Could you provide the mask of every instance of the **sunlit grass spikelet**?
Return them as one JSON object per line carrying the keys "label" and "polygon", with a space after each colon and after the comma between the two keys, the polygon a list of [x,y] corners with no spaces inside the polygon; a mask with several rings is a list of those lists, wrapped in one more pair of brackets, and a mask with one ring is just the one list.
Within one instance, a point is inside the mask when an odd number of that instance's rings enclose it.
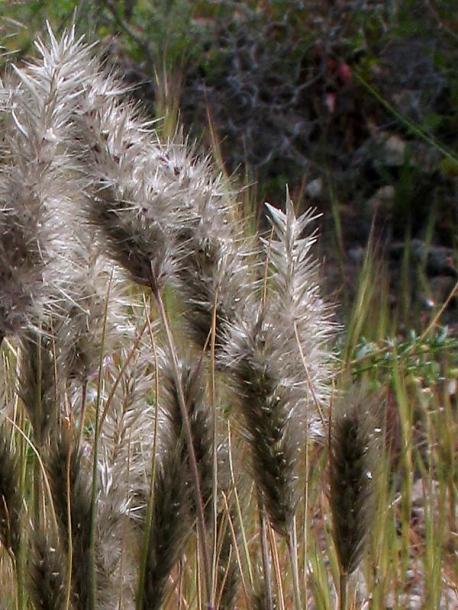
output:
{"label": "sunlit grass spikelet", "polygon": [[226,362],[233,373],[247,434],[252,448],[252,462],[260,498],[275,529],[283,534],[289,532],[297,501],[298,458],[309,431],[314,431],[318,419],[317,415],[325,406],[329,395],[330,365],[326,343],[333,332],[327,308],[320,299],[315,278],[316,265],[309,252],[315,240],[314,235],[302,237],[303,232],[312,219],[310,212],[296,218],[291,201],[287,200],[286,213],[268,206],[276,239],[264,240],[266,255],[271,271],[265,286],[265,295],[258,294],[259,302],[246,311],[245,317],[233,324],[227,344]]}
{"label": "sunlit grass spikelet", "polygon": [[263,240],[268,261],[272,267],[272,273],[268,281],[272,281],[272,288],[267,287],[268,292],[266,304],[268,322],[277,327],[279,336],[278,355],[278,362],[286,381],[302,394],[302,400],[298,401],[296,407],[302,409],[302,415],[308,414],[304,419],[313,430],[313,424],[317,417],[317,411],[325,410],[330,396],[332,372],[332,361],[329,346],[336,329],[332,319],[332,308],[322,297],[318,280],[318,262],[313,253],[312,249],[316,242],[316,231],[312,228],[318,216],[312,210],[308,210],[300,216],[296,216],[292,200],[287,195],[285,212],[267,204],[269,216],[273,231],[273,239]]}
{"label": "sunlit grass spikelet", "polygon": [[57,234],[49,206],[66,196],[65,184],[73,166],[66,144],[69,118],[71,114],[74,95],[72,70],[81,57],[67,53],[70,33],[62,37],[59,43],[50,32],[50,48],[37,44],[43,55],[42,62],[15,67],[15,75],[8,75],[6,82],[8,94],[2,103],[4,139],[8,144],[1,169],[0,182],[0,336],[15,334],[31,323],[30,318],[36,319],[43,305],[49,306],[46,289],[52,278],[47,272],[47,263],[57,255]]}

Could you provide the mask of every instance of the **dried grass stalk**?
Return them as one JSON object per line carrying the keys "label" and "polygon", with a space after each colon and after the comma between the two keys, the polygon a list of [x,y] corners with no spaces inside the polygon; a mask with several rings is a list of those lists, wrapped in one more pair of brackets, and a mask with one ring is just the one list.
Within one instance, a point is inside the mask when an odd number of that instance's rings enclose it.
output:
{"label": "dried grass stalk", "polygon": [[225,510],[221,510],[217,516],[217,536],[219,553],[217,566],[218,574],[218,596],[219,601],[218,608],[221,610],[232,610],[236,608],[237,596],[240,580],[240,570],[235,547],[239,542],[232,532],[237,531],[235,510],[229,513]]}

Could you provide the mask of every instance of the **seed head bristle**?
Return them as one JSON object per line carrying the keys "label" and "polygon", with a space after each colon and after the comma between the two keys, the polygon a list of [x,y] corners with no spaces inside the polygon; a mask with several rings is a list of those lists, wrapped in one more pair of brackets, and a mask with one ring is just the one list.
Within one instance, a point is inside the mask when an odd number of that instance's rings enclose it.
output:
{"label": "seed head bristle", "polygon": [[279,329],[279,343],[278,364],[285,378],[302,392],[303,399],[296,405],[302,409],[303,420],[308,421],[309,429],[313,427],[316,411],[325,408],[329,400],[332,376],[329,343],[335,331],[335,324],[331,321],[332,309],[321,297],[317,276],[318,264],[311,251],[316,241],[316,232],[310,231],[310,227],[317,217],[311,209],[297,218],[295,214],[292,201],[287,197],[285,213],[267,204],[274,235],[273,239],[265,240],[264,247],[272,270],[267,298],[268,322]]}
{"label": "seed head bristle", "polygon": [[271,270],[266,282],[264,294],[254,293],[260,301],[255,305],[252,300],[243,317],[231,325],[224,361],[233,374],[247,435],[252,447],[253,470],[259,493],[274,528],[283,534],[288,532],[297,504],[297,468],[300,451],[316,419],[316,404],[324,405],[329,395],[330,368],[326,341],[330,336],[332,328],[325,305],[320,301],[314,273],[315,265],[309,254],[315,238],[302,235],[312,218],[311,213],[295,218],[292,202],[288,199],[286,213],[268,206],[275,237],[263,241],[267,260]]}
{"label": "seed head bristle", "polygon": [[[132,523],[144,526],[149,492],[151,465],[153,461],[152,452],[156,443],[159,456],[161,452],[161,432],[164,426],[164,419],[161,413],[157,413],[152,404],[154,397],[154,371],[150,364],[151,354],[151,346],[142,343],[139,350],[131,360],[114,394],[103,425],[99,448],[100,461],[99,470],[101,475],[103,492],[107,502],[113,502],[119,506],[119,511],[125,514]],[[112,382],[117,384],[119,373],[118,362],[110,365]],[[121,351],[121,363],[131,356],[130,350],[125,349]],[[156,428],[160,433],[155,440]]]}
{"label": "seed head bristle", "polygon": [[51,34],[51,49],[37,43],[44,53],[43,61],[14,67],[15,76],[9,75],[5,84],[9,91],[8,99],[2,105],[5,152],[0,179],[0,331],[1,336],[16,334],[29,325],[30,317],[37,318],[43,305],[48,305],[47,285],[52,282],[52,274],[47,273],[48,263],[57,256],[57,231],[50,208],[67,195],[66,186],[74,168],[74,163],[68,152],[68,122],[73,110],[73,91],[69,83],[74,65],[80,58],[69,52],[67,35],[58,42]]}
{"label": "seed head bristle", "polygon": [[[211,345],[211,333],[215,332],[214,343],[218,357],[227,338],[228,327],[241,315],[250,298],[251,283],[254,275],[253,254],[248,239],[244,239],[235,219],[233,211],[227,203],[227,195],[223,179],[213,175],[210,167],[201,162],[200,167],[202,187],[200,194],[191,200],[194,204],[187,222],[180,222],[179,211],[177,217],[176,228],[178,251],[178,288],[183,301],[183,310],[192,336],[200,348]],[[193,189],[199,184],[197,179]]]}
{"label": "seed head bristle", "polygon": [[124,302],[120,284],[120,279],[112,264],[96,252],[82,252],[74,252],[72,270],[68,269],[66,276],[56,287],[57,314],[53,322],[53,326],[59,369],[66,379],[71,380],[87,381],[97,370],[100,364],[100,353],[112,353],[115,346],[117,325],[121,317],[121,307]]}
{"label": "seed head bristle", "polygon": [[[89,470],[85,464],[80,448],[72,440],[67,430],[63,429],[61,434],[53,438],[46,461],[46,470],[52,494],[54,508],[60,525],[62,540],[68,542],[71,538],[72,561],[72,571],[71,578],[74,608],[87,608],[89,602],[91,573],[88,559],[91,546],[91,527],[92,511],[97,510],[92,501],[90,483]],[[98,597],[102,600],[108,586],[107,576],[103,571],[102,566],[98,560],[97,565],[97,575]],[[96,541],[96,560],[99,559],[99,541]],[[67,516],[70,515],[70,524]]]}

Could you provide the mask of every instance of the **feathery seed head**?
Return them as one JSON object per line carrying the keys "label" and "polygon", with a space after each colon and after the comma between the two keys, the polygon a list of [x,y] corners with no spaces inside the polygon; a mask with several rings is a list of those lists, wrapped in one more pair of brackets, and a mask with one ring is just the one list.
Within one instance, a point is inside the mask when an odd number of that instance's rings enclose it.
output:
{"label": "feathery seed head", "polygon": [[305,436],[313,424],[312,409],[316,401],[324,403],[329,393],[327,386],[330,374],[325,343],[331,333],[332,326],[328,319],[329,314],[319,298],[315,275],[315,264],[309,254],[316,237],[303,237],[302,233],[312,219],[310,212],[296,219],[291,201],[287,201],[286,213],[269,206],[274,233],[274,239],[263,241],[271,270],[261,302],[246,309],[243,316],[231,325],[223,360],[232,372],[238,395],[247,435],[251,443],[254,474],[260,496],[274,528],[284,534],[288,532],[297,502],[297,468],[300,449],[305,443]]}
{"label": "feathery seed head", "polygon": [[37,233],[34,229],[36,221],[32,216],[28,214],[29,210],[24,205],[22,214],[7,202],[4,191],[7,187],[6,180],[1,180],[0,185],[0,220],[0,336],[3,337],[16,334],[23,330],[30,321],[30,317],[40,309],[40,300],[43,295],[43,275],[45,264],[42,248]]}
{"label": "feathery seed head", "polygon": [[154,502],[149,539],[148,554],[145,569],[145,574],[142,609],[147,610],[158,610],[162,605],[165,593],[165,589],[172,569],[184,551],[184,546],[191,531],[190,518],[192,486],[189,481],[188,469],[183,466],[184,439],[177,442],[173,437],[168,445],[164,447],[161,462],[155,476]]}
{"label": "feathery seed head", "polygon": [[158,221],[148,219],[138,207],[126,201],[118,201],[112,198],[113,192],[112,188],[103,187],[99,190],[97,198],[91,199],[89,210],[89,217],[92,223],[100,229],[106,242],[110,254],[128,273],[133,281],[141,285],[160,288],[163,286],[172,273],[174,267],[171,246],[172,238]]}
{"label": "feathery seed head", "polygon": [[[56,281],[56,306],[57,314],[53,320],[52,327],[57,353],[59,369],[67,380],[75,379],[85,381],[96,372],[100,364],[100,356],[102,352],[111,352],[116,336],[115,332],[123,299],[117,274],[110,263],[96,252],[85,252],[83,248],[69,246],[63,262],[66,274]],[[72,261],[68,259],[73,254]]]}
{"label": "feathery seed head", "polygon": [[45,441],[49,432],[53,430],[59,416],[61,392],[62,388],[56,375],[56,352],[52,335],[47,333],[44,329],[28,328],[21,337],[18,384],[18,393],[25,407],[35,435],[36,443],[40,445]]}
{"label": "feathery seed head", "polygon": [[29,315],[36,315],[40,304],[46,300],[47,283],[53,280],[46,274],[48,261],[56,256],[56,227],[53,223],[50,208],[67,195],[65,187],[73,168],[73,162],[68,154],[68,122],[72,113],[74,98],[72,72],[80,57],[74,50],[68,35],[58,43],[50,31],[51,48],[47,49],[42,43],[36,44],[43,56],[41,61],[14,68],[14,75],[8,75],[9,98],[2,104],[3,118],[2,127],[5,144],[5,162],[1,168],[0,187],[0,292],[1,301],[0,330],[1,335],[16,333],[29,324]]}
{"label": "feathery seed head", "polygon": [[379,439],[376,432],[377,428],[376,415],[362,392],[350,392],[345,399],[346,403],[335,408],[331,430],[330,481],[331,485],[330,500],[333,519],[334,539],[342,573],[349,574],[357,568],[363,555],[366,542],[371,530],[375,515],[375,485],[377,476]]}
{"label": "feathery seed head", "polygon": [[297,503],[297,466],[300,436],[298,432],[301,428],[293,414],[297,399],[294,387],[279,373],[278,362],[271,357],[277,337],[274,329],[264,321],[262,311],[257,314],[257,321],[240,332],[233,336],[236,341],[232,344],[232,352],[237,355],[231,366],[244,420],[246,433],[252,449],[252,467],[260,498],[268,513],[273,527],[280,533],[284,535],[288,533]]}
{"label": "feathery seed head", "polygon": [[313,407],[318,404],[320,408],[326,405],[329,399],[331,374],[331,359],[328,344],[335,331],[335,326],[331,320],[332,310],[321,298],[317,276],[318,265],[310,250],[316,241],[316,233],[306,234],[309,226],[318,217],[311,211],[307,211],[299,217],[295,216],[293,202],[287,197],[286,213],[267,205],[274,234],[274,239],[264,241],[264,245],[272,270],[271,282],[272,286],[268,286],[267,304],[268,318],[271,324],[276,326],[279,332],[277,344],[281,352],[275,355],[283,369],[282,373],[301,388],[304,399],[302,403],[313,412]]}
{"label": "feathery seed head", "polygon": [[210,344],[209,338],[214,330],[216,354],[220,355],[227,336],[228,328],[241,314],[250,301],[250,282],[253,278],[253,268],[249,266],[253,259],[248,240],[244,239],[231,210],[225,202],[226,197],[220,177],[211,178],[210,168],[205,168],[209,176],[200,196],[196,197],[189,221],[179,223],[179,216],[176,230],[178,247],[178,267],[179,291],[183,298],[184,312],[192,335],[200,347]]}
{"label": "feathery seed head", "polygon": [[[100,463],[99,468],[102,485],[102,503],[104,497],[113,502],[117,503],[123,513],[127,515],[132,522],[144,523],[150,484],[150,465],[153,461],[152,452],[156,444],[159,457],[162,452],[161,435],[165,422],[161,411],[157,412],[151,404],[154,385],[154,371],[150,365],[152,346],[141,343],[137,352],[133,356],[130,351],[122,348],[120,359],[126,367],[119,383],[119,363],[112,363],[107,388],[110,392],[113,384],[117,384],[110,407],[107,412],[100,437]],[[158,428],[159,434],[158,439],[153,438]]]}

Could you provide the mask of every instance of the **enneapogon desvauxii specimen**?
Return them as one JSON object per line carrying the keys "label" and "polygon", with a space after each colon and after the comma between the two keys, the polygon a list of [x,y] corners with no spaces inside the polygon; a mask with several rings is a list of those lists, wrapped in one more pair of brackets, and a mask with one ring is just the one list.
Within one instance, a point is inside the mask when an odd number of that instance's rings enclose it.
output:
{"label": "enneapogon desvauxii specimen", "polygon": [[250,314],[233,326],[230,338],[227,343],[227,362],[234,374],[247,434],[251,442],[253,468],[260,498],[275,529],[284,534],[289,532],[297,501],[297,476],[298,458],[308,432],[317,430],[320,420],[317,416],[327,401],[329,392],[330,370],[329,355],[325,347],[333,328],[328,307],[320,299],[316,277],[316,264],[310,253],[315,240],[314,234],[303,237],[304,232],[315,218],[310,212],[296,218],[292,203],[288,198],[285,213],[268,205],[273,234],[272,238],[263,241],[270,272],[266,278],[264,292]]}
{"label": "enneapogon desvauxii specimen", "polygon": [[110,255],[125,269],[132,280],[140,284],[160,288],[173,276],[183,298],[183,309],[192,334],[201,347],[210,344],[209,335],[215,325],[216,345],[220,345],[225,326],[232,321],[247,297],[249,248],[242,244],[240,231],[227,204],[228,194],[227,180],[214,173],[208,159],[201,159],[179,134],[172,140],[161,142],[151,123],[144,118],[138,107],[128,100],[126,89],[91,53],[91,48],[69,34],[59,43],[50,32],[50,50],[39,44],[39,49],[51,72],[65,58],[68,63],[68,77],[62,88],[71,90],[69,105],[71,116],[72,148],[82,173],[87,198],[85,207],[88,218],[97,228]]}
{"label": "enneapogon desvauxii specimen", "polygon": [[[72,85],[68,58],[63,54],[54,57],[52,52],[46,52],[40,65],[31,65],[22,70],[16,69],[16,78],[10,76],[8,81],[0,84],[0,116],[2,131],[2,163],[0,177],[0,337],[16,334],[29,324],[31,315],[36,316],[46,294],[49,276],[46,272],[47,264],[56,254],[55,241],[56,233],[50,212],[50,205],[66,197],[65,185],[71,163],[66,151],[67,124],[71,113]],[[65,44],[65,36],[59,47],[63,50]],[[48,69],[52,55],[53,67]]]}
{"label": "enneapogon desvauxii specimen", "polygon": [[380,460],[380,437],[381,429],[377,427],[379,415],[374,407],[373,401],[361,389],[350,392],[332,419],[331,431],[330,474],[330,503],[332,514],[334,541],[339,561],[340,574],[339,593],[339,608],[346,608],[347,589],[349,576],[358,566],[362,558],[375,521],[376,503],[376,484]]}
{"label": "enneapogon desvauxii specimen", "polygon": [[84,144],[81,160],[89,179],[87,208],[90,219],[101,229],[112,255],[129,273],[134,281],[146,285],[157,283],[161,286],[174,272],[174,279],[183,297],[183,309],[193,337],[201,347],[209,343],[210,332],[215,324],[216,344],[220,344],[225,325],[232,320],[236,311],[245,300],[248,271],[248,258],[227,205],[227,186],[221,176],[215,175],[207,159],[199,159],[178,134],[173,141],[162,142],[133,106],[122,99],[123,89],[115,79],[93,60],[85,62],[87,72],[85,89],[79,112],[78,131]]}
{"label": "enneapogon desvauxii specimen", "polygon": [[[277,532],[288,537],[292,547],[300,458],[309,434],[322,430],[330,388],[331,365],[326,345],[333,331],[330,311],[320,298],[316,264],[310,252],[316,238],[310,227],[316,217],[309,212],[297,217],[288,197],[284,212],[268,205],[272,233],[254,248],[235,218],[227,181],[180,136],[164,142],[128,96],[127,91],[71,29],[58,41],[49,29],[49,43],[36,43],[40,56],[33,64],[22,65],[0,95],[5,149],[0,176],[0,338],[32,326],[23,333],[20,392],[33,422],[38,453],[51,447],[46,465],[61,541],[61,552],[73,560],[61,574],[67,597],[85,607],[102,608],[114,576],[123,572],[124,555],[113,550],[124,537],[123,527],[136,529],[125,540],[135,541],[146,532],[142,565],[137,569],[133,551],[125,556],[132,564],[122,598],[137,595],[136,607],[160,607],[167,594],[171,572],[197,522],[203,596],[213,608],[217,588],[235,605],[237,579],[232,548],[238,543],[229,502],[219,514],[217,466],[220,455],[218,409],[209,405],[230,373],[236,384],[243,427],[251,447],[252,468],[265,528],[265,514]],[[109,366],[120,368],[104,405],[104,388],[110,387],[109,374],[103,371],[103,354],[114,326],[107,318],[118,276],[107,267],[107,260],[133,281],[152,290],[165,340],[166,365],[153,368],[156,340],[152,325],[143,327],[151,332],[151,350],[130,377],[128,365],[141,343],[114,352]],[[191,334],[200,349],[210,348],[213,358],[202,353],[197,363],[179,355],[161,292],[170,280]],[[55,416],[64,396],[69,404],[70,389],[80,388],[82,413],[94,371],[99,379],[93,436],[81,417],[78,440],[74,443],[72,423]],[[221,519],[229,524],[227,541],[221,537],[222,582],[215,580],[217,544],[209,546],[209,532]],[[85,456],[92,440],[92,488]],[[37,529],[35,557],[42,557],[43,538]],[[153,417],[162,400],[166,418]],[[209,360],[219,370],[205,377]],[[139,392],[139,379],[148,380],[149,389]],[[43,574],[53,573],[57,553]],[[41,305],[51,300],[51,313]],[[299,590],[296,564],[295,588]],[[295,593],[297,609],[301,596]]]}

